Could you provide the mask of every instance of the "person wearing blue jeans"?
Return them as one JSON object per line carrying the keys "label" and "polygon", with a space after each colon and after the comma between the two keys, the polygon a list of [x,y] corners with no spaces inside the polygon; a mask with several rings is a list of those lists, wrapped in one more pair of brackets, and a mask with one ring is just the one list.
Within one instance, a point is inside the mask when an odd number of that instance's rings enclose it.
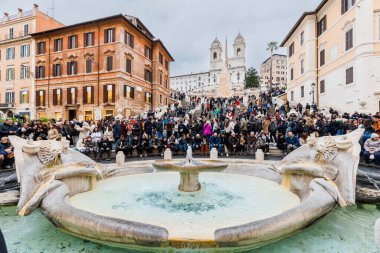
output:
{"label": "person wearing blue jeans", "polygon": [[380,142],[379,135],[375,133],[373,133],[372,135],[371,133],[371,138],[367,139],[364,144],[364,149],[363,156],[365,160],[365,163],[368,164],[373,160],[376,165],[380,165]]}
{"label": "person wearing blue jeans", "polygon": [[218,152],[218,156],[221,156],[222,154],[222,150],[221,137],[217,134],[219,133],[214,132],[212,136],[210,137],[209,141],[210,151],[213,148],[217,148]]}

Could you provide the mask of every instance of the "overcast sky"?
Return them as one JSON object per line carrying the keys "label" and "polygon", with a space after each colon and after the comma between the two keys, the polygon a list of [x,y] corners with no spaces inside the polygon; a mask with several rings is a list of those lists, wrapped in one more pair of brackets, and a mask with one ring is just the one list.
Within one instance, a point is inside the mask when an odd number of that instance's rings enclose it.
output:
{"label": "overcast sky", "polygon": [[[175,59],[171,69],[171,76],[209,70],[209,49],[211,43],[217,35],[223,44],[227,35],[229,42],[229,53],[232,54],[232,42],[240,30],[246,40],[246,54],[247,68],[252,66],[259,69],[260,64],[270,55],[266,50],[266,43],[273,40],[280,43],[303,12],[314,10],[321,0],[54,0],[54,17],[66,25],[121,13],[136,16],[145,24],[155,37],[161,39]],[[16,13],[18,7],[26,10],[31,9],[33,3],[39,4],[40,9],[51,16],[53,14],[52,10],[53,0],[0,0],[0,11],[12,14]],[[283,48],[279,53],[284,53]]]}

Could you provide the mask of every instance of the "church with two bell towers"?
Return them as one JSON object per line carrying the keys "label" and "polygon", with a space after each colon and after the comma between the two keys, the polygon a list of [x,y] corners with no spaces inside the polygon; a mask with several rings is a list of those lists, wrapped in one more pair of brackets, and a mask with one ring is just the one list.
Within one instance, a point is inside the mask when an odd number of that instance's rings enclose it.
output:
{"label": "church with two bell towers", "polygon": [[220,83],[220,78],[223,66],[223,64],[227,64],[231,85],[233,90],[241,90],[244,86],[246,70],[245,52],[246,46],[244,37],[239,33],[234,40],[233,47],[233,52],[232,56],[229,56],[227,38],[224,47],[217,37],[215,38],[210,47],[210,68],[208,72],[193,73],[185,75],[173,76],[170,78],[171,84],[171,90],[181,92],[202,93],[215,94],[219,87]]}

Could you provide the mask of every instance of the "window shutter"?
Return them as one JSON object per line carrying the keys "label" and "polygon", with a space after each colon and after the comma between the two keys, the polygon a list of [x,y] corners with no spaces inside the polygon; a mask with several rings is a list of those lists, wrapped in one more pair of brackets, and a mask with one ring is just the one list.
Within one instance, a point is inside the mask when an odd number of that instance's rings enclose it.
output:
{"label": "window shutter", "polygon": [[103,102],[106,103],[108,102],[107,89],[107,85],[103,85]]}
{"label": "window shutter", "polygon": [[70,88],[67,88],[67,104],[72,104],[70,92]]}
{"label": "window shutter", "polygon": [[57,105],[57,89],[53,89],[53,104],[54,106]]}
{"label": "window shutter", "polygon": [[83,104],[87,104],[88,103],[87,98],[87,86],[84,86],[83,89]]}
{"label": "window shutter", "polygon": [[112,28],[112,42],[115,42],[116,34],[116,29],[114,28]]}
{"label": "window shutter", "polygon": [[77,48],[78,46],[78,35],[75,35],[74,38],[75,38],[74,42],[75,42],[74,48]]}
{"label": "window shutter", "polygon": [[91,104],[94,104],[94,86],[92,86],[91,89]]}
{"label": "window shutter", "polygon": [[41,105],[45,106],[46,105],[45,96],[45,91],[42,92],[43,99],[41,100],[43,100],[43,104]]}
{"label": "window shutter", "polygon": [[40,106],[39,92],[40,91],[36,91],[36,96],[35,100],[36,102],[36,106]]}
{"label": "window shutter", "polygon": [[46,51],[46,42],[43,42],[43,55]]}
{"label": "window shutter", "polygon": [[76,87],[75,86],[74,100],[75,98],[74,104],[77,104],[78,103],[77,99],[78,101],[78,91],[77,93],[78,88]]}
{"label": "window shutter", "polygon": [[130,89],[131,99],[134,99],[134,94],[135,88],[134,87],[130,87],[131,91]]}
{"label": "window shutter", "polygon": [[112,103],[115,103],[115,92],[116,94],[115,88],[115,84],[112,84]]}
{"label": "window shutter", "polygon": [[108,29],[104,30],[104,43],[108,43],[108,35],[107,37],[108,33],[107,30]]}
{"label": "window shutter", "polygon": [[74,74],[76,75],[78,72],[77,66],[78,66],[76,61],[75,63],[74,61]]}
{"label": "window shutter", "polygon": [[128,86],[124,85],[124,95],[122,96],[127,97],[127,87]]}
{"label": "window shutter", "polygon": [[56,72],[57,65],[55,64],[53,64],[53,75],[54,77],[57,76],[57,70]]}
{"label": "window shutter", "polygon": [[347,0],[341,0],[341,14],[344,14],[345,12],[345,1]]}
{"label": "window shutter", "polygon": [[86,44],[88,43],[87,38],[87,33],[84,33],[84,45],[85,47],[89,45]]}
{"label": "window shutter", "polygon": [[67,62],[67,75],[70,75],[70,62]]}
{"label": "window shutter", "polygon": [[134,37],[131,33],[130,35],[131,39],[131,46],[130,44],[131,48],[134,48]]}
{"label": "window shutter", "polygon": [[21,104],[24,103],[23,98],[22,91],[20,91],[19,95],[20,93],[20,102]]}

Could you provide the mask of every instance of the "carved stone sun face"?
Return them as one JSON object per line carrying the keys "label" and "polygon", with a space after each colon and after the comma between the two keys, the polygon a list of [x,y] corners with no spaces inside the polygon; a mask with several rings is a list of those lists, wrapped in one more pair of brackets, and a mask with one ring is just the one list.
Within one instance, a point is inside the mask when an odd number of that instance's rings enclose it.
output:
{"label": "carved stone sun face", "polygon": [[328,136],[327,137],[323,137],[316,140],[316,141],[313,145],[312,149],[310,152],[310,156],[315,162],[319,162],[321,163],[326,162],[330,162],[335,159],[338,153],[338,149],[337,145],[335,141],[332,137]]}

